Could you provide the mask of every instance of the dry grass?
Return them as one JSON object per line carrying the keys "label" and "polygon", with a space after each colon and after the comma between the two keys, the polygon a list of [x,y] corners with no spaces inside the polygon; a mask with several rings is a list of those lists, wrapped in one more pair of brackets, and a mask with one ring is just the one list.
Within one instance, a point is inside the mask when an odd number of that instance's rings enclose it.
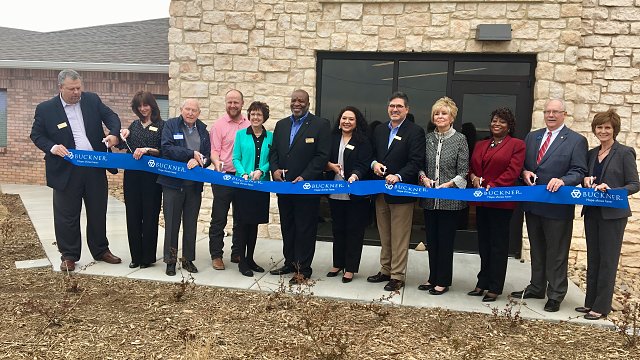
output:
{"label": "dry grass", "polygon": [[17,196],[0,194],[0,204],[8,209],[4,216],[21,226],[13,226],[2,240],[2,255],[0,259],[0,291],[3,295],[0,305],[0,359],[336,359],[466,359],[489,358],[554,359],[581,359],[640,358],[639,347],[628,347],[619,333],[610,330],[562,323],[514,320],[514,313],[487,315],[387,305],[386,299],[365,303],[321,299],[308,295],[314,286],[291,287],[283,284],[274,294],[189,285],[177,302],[175,294],[179,285],[136,280],[82,275],[82,271],[71,275],[55,273],[48,269],[15,270],[14,261],[44,257],[44,252]]}

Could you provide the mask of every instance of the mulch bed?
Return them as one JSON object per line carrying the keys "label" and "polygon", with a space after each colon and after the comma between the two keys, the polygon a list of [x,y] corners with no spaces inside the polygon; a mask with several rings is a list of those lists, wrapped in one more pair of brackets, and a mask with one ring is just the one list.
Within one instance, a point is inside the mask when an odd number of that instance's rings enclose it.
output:
{"label": "mulch bed", "polygon": [[532,359],[583,359],[640,358],[640,347],[628,345],[623,335],[615,330],[570,324],[520,320],[516,307],[494,309],[495,315],[453,312],[448,310],[390,306],[382,299],[366,303],[322,299],[311,296],[313,285],[290,287],[283,282],[279,291],[268,293],[198,286],[185,274],[181,285],[137,280],[83,275],[81,270],[73,274],[53,273],[50,268],[16,270],[14,261],[41,258],[45,256],[35,232],[18,196],[0,194],[0,290],[3,295],[0,304],[0,359],[334,359],[474,359],[507,358]]}

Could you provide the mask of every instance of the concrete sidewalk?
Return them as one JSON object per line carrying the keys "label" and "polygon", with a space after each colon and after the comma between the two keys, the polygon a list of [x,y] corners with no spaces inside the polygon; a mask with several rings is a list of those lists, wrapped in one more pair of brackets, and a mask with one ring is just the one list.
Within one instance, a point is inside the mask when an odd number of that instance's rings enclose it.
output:
{"label": "concrete sidewalk", "polygon": [[[467,292],[474,288],[479,264],[479,255],[456,253],[454,257],[454,280],[449,292],[441,296],[433,296],[416,288],[428,275],[428,253],[410,250],[408,264],[406,284],[399,295],[392,297],[391,302],[401,305],[423,307],[437,307],[468,312],[491,313],[493,307],[503,311],[507,303],[507,294],[515,290],[520,290],[529,283],[530,265],[514,259],[509,259],[504,295],[490,305],[480,302],[481,298],[466,296]],[[385,284],[373,284],[366,282],[366,277],[379,271],[379,246],[364,246],[360,271],[351,283],[343,284],[340,276],[333,278],[324,277],[332,264],[332,243],[318,242],[312,266],[314,270],[313,279],[317,281],[313,289],[315,296],[363,301],[368,302],[390,294],[382,289]],[[124,203],[109,196],[107,218],[107,234],[112,252],[123,259],[122,264],[114,265],[98,262],[86,267],[81,273],[96,275],[125,277],[135,279],[169,282],[180,282],[181,276],[170,277],[165,275],[165,265],[161,260],[164,229],[160,228],[157,253],[158,263],[147,269],[129,269],[130,258],[127,239]],[[52,205],[52,190],[44,186],[1,184],[0,188],[4,193],[19,194],[37,232],[48,259],[20,262],[20,265],[44,263],[52,267],[52,271],[59,271],[60,255],[55,244]],[[225,262],[227,269],[219,272],[212,268],[208,253],[208,235],[198,234],[195,263],[200,272],[193,275],[196,284],[201,285],[264,291],[273,291],[279,286],[279,276],[258,273],[253,277],[246,277],[237,272],[237,266],[227,261],[230,250],[230,238],[225,239]],[[542,310],[546,300],[528,299],[521,309],[521,317],[553,321],[565,321],[595,325],[611,325],[607,320],[587,321],[572,309],[583,304],[584,295],[577,286],[569,281],[569,290],[559,312],[551,313]],[[282,244],[280,240],[258,239],[255,262],[267,269],[279,266],[282,261]],[[93,260],[83,239],[82,256],[76,267],[81,268]],[[83,238],[86,221],[83,212],[82,221]]]}

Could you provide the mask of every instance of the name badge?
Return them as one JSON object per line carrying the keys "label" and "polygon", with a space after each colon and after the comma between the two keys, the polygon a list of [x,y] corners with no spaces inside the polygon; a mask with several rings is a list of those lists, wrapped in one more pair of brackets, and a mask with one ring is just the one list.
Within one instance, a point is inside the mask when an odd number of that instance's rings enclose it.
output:
{"label": "name badge", "polygon": [[349,144],[345,145],[345,148],[350,150],[354,150],[355,147],[353,145]]}
{"label": "name badge", "polygon": [[401,137],[396,135],[395,137],[394,135],[394,139],[400,141],[403,139]]}
{"label": "name badge", "polygon": [[182,133],[178,133],[173,135],[174,140],[180,140],[184,139],[184,135]]}
{"label": "name badge", "polygon": [[314,143],[315,139],[313,138],[305,138],[305,143]]}
{"label": "name badge", "polygon": [[65,122],[61,123],[60,122],[57,126],[58,129],[62,129],[67,127],[67,123]]}
{"label": "name badge", "polygon": [[150,126],[147,128],[151,131],[157,132],[158,130],[158,128],[153,126]]}

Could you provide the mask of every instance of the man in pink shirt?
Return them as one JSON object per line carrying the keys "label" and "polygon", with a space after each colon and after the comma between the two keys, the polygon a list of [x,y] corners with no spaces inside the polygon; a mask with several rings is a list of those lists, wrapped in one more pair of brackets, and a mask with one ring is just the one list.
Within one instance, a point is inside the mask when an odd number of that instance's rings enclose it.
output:
{"label": "man in pink shirt", "polygon": [[[211,149],[211,159],[215,170],[235,176],[235,170],[232,160],[233,147],[237,131],[249,127],[250,123],[242,113],[243,103],[243,95],[240,91],[233,89],[227,92],[225,96],[225,106],[226,114],[216,120],[210,131]],[[225,267],[222,259],[224,243],[223,238],[230,206],[234,201],[234,188],[221,185],[212,185],[213,193],[213,201],[209,234],[209,247],[213,269],[224,271]],[[235,227],[234,225],[232,239],[231,262],[237,263],[240,258],[235,240]]]}

